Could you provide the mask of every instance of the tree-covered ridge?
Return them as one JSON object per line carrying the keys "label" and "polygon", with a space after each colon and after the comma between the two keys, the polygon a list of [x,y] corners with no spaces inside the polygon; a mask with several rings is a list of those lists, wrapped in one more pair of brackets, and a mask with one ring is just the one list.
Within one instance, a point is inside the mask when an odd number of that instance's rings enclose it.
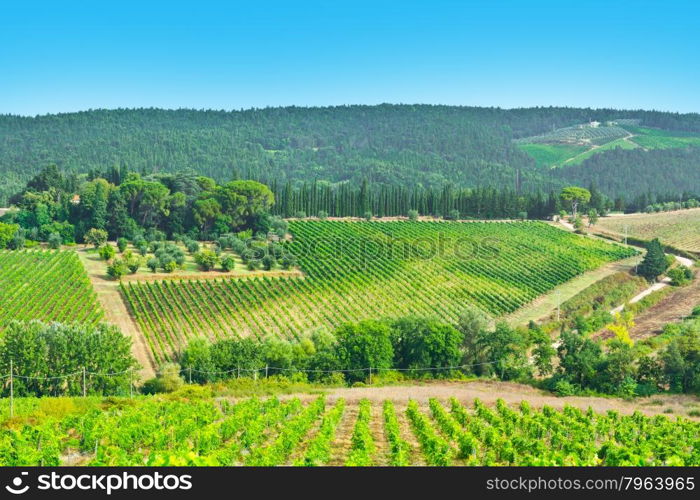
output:
{"label": "tree-covered ridge", "polygon": [[[528,190],[561,188],[562,180],[537,167],[533,159],[517,147],[513,140],[593,120],[636,119],[643,126],[690,132],[700,132],[700,115],[692,114],[565,108],[504,109],[421,105],[381,105],[316,108],[286,107],[227,112],[218,111],[139,109],[100,110],[34,117],[0,116],[0,170],[5,180],[0,190],[0,205],[43,167],[53,162],[68,172],[84,173],[117,165],[141,172],[172,172],[190,169],[221,182],[240,177],[294,183],[317,180],[358,183],[364,178],[373,183],[412,186],[441,187],[449,182],[460,187],[489,186]],[[653,184],[640,184],[639,192],[655,190]],[[603,182],[616,172],[607,170],[604,174]]]}

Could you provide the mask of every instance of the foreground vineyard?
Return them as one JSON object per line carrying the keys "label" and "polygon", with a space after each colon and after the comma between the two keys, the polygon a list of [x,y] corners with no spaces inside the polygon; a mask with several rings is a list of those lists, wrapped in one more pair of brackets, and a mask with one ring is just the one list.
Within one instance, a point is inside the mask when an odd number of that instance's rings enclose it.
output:
{"label": "foreground vineyard", "polygon": [[47,321],[74,322],[96,324],[102,317],[103,313],[97,302],[96,297],[84,268],[75,252],[37,251],[0,251],[0,329],[12,320],[30,320],[35,319]]}
{"label": "foreground vineyard", "polygon": [[437,316],[446,321],[455,321],[466,303],[475,304],[495,316],[512,312],[563,282],[605,263],[633,255],[633,250],[577,236],[542,223],[353,222],[299,221],[290,224],[293,241],[285,243],[286,249],[298,257],[305,278],[266,278],[195,281],[168,281],[124,284],[122,289],[136,319],[158,359],[167,358],[190,338],[203,335],[213,339],[233,335],[263,337],[267,335],[293,336],[320,326],[332,327],[345,322],[368,318],[395,317],[408,315]]}
{"label": "foreground vineyard", "polygon": [[353,405],[339,399],[332,402],[320,397],[305,403],[297,399],[247,399],[234,403],[209,399],[169,399],[147,398],[73,401],[66,399],[19,400],[15,417],[8,420],[6,404],[0,439],[0,466],[15,466],[72,464],[83,465],[386,465],[399,466],[410,465],[700,465],[700,424],[680,418],[672,420],[664,416],[622,415],[612,411],[604,415],[567,406],[560,412],[548,407],[533,409],[526,401],[513,409],[500,400],[491,408],[476,400],[464,404],[454,399],[447,401],[430,400],[428,404],[361,401]]}

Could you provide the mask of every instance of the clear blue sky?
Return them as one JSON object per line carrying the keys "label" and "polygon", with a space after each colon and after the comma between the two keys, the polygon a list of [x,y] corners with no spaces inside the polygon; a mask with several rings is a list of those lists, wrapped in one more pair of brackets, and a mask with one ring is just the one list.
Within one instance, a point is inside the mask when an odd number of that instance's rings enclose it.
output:
{"label": "clear blue sky", "polygon": [[468,1],[310,1],[182,2],[125,1],[47,2],[3,0],[0,12],[0,113],[29,115],[99,108],[141,107],[234,109],[286,105],[317,105],[393,103],[432,103],[510,107],[553,105],[655,109],[687,112],[700,110],[700,7],[697,2],[659,1]]}

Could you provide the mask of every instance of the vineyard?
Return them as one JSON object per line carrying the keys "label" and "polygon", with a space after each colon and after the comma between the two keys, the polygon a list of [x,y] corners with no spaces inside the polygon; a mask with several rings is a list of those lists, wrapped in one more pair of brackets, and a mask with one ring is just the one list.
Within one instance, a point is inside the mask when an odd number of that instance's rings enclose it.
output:
{"label": "vineyard", "polygon": [[84,268],[75,252],[37,251],[0,251],[0,329],[12,320],[29,320],[36,319],[46,321],[75,322],[90,324],[97,324],[101,319],[103,314]]}
{"label": "vineyard", "polygon": [[700,252],[700,208],[665,213],[645,214],[617,217],[602,218],[598,225],[601,230],[616,233],[622,235],[626,233],[630,236],[648,240],[659,238],[663,243],[671,245],[683,250],[694,252]]}
{"label": "vineyard", "polygon": [[700,424],[682,418],[670,419],[665,416],[623,415],[613,410],[603,414],[568,406],[559,411],[547,406],[537,410],[524,401],[512,408],[499,399],[493,408],[477,400],[464,403],[454,398],[445,401],[430,399],[429,404],[361,401],[357,404],[321,396],[306,402],[296,398],[282,401],[276,398],[231,401],[208,398],[183,399],[146,397],[102,400],[38,399],[18,400],[15,417],[8,420],[6,400],[3,407],[3,425],[0,431],[0,466],[68,465],[113,466],[220,465],[267,466],[289,465],[304,466],[338,465],[357,466],[389,465],[394,466],[418,465],[439,466],[462,465],[593,466],[640,465],[700,465]]}
{"label": "vineyard", "polygon": [[522,144],[537,143],[554,143],[577,144],[602,144],[628,136],[630,133],[623,128],[615,125],[594,127],[586,125],[578,125],[576,126],[559,128],[547,133],[540,135],[518,139],[517,142]]}
{"label": "vineyard", "polygon": [[608,262],[634,255],[634,250],[571,234],[544,223],[364,222],[297,221],[289,224],[293,239],[285,243],[286,250],[295,255],[305,276],[301,278],[269,277],[245,279],[158,281],[143,283],[128,282],[122,285],[122,290],[136,320],[158,360],[167,359],[191,338],[203,335],[215,339],[233,335],[262,337],[273,335],[291,338],[319,326],[333,327],[345,322],[367,318],[396,317],[410,315],[437,316],[446,321],[455,321],[466,303],[475,304],[495,317],[510,313],[571,278]]}

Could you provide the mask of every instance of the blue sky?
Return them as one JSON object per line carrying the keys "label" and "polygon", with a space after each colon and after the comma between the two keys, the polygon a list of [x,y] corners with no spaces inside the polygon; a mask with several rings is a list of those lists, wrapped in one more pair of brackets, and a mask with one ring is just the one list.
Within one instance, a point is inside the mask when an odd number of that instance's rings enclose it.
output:
{"label": "blue sky", "polygon": [[141,107],[234,109],[269,106],[398,103],[431,103],[510,107],[553,105],[655,109],[685,112],[700,112],[700,7],[698,2],[598,1],[441,1],[274,1],[110,2],[44,2],[3,0],[0,9],[0,113],[30,115],[98,108]]}

